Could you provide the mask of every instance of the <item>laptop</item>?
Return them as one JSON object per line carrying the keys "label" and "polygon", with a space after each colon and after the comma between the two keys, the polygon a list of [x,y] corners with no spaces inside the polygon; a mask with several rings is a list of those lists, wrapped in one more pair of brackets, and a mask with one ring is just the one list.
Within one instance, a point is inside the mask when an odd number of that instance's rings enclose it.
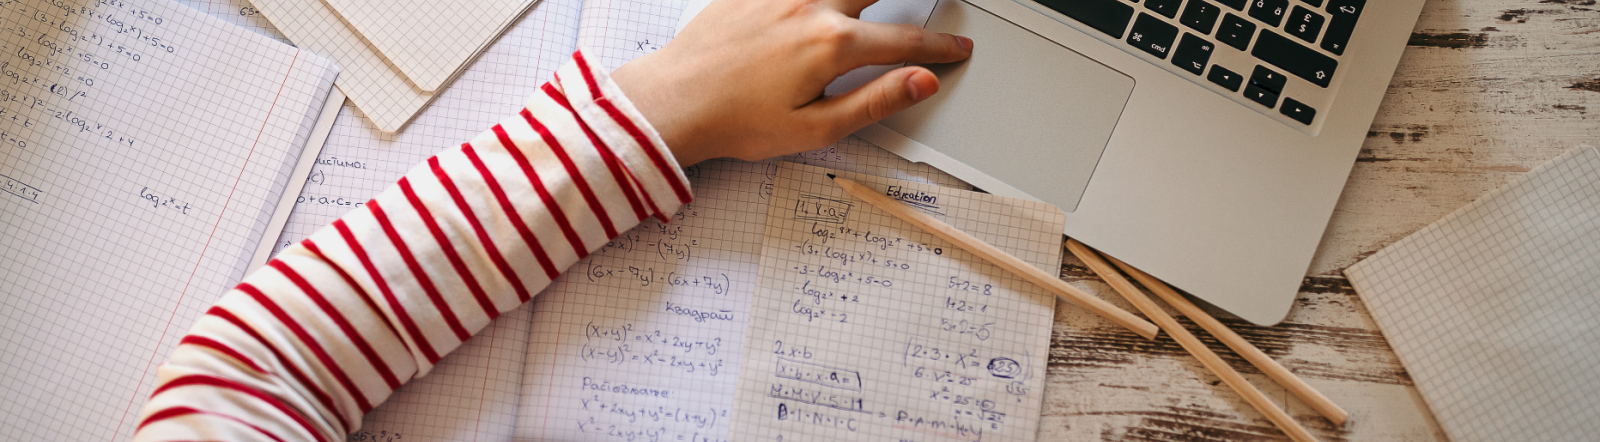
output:
{"label": "laptop", "polygon": [[[1424,0],[883,0],[862,12],[863,20],[915,24],[930,30],[973,37],[976,51],[964,62],[927,66],[942,80],[939,94],[856,134],[911,161],[931,164],[990,193],[1054,203],[1067,214],[1065,234],[1156,276],[1214,306],[1257,324],[1271,326],[1287,316],[1421,9]],[[831,94],[847,90],[898,66],[876,66],[853,71],[828,87]],[[683,24],[710,0],[690,0]]]}

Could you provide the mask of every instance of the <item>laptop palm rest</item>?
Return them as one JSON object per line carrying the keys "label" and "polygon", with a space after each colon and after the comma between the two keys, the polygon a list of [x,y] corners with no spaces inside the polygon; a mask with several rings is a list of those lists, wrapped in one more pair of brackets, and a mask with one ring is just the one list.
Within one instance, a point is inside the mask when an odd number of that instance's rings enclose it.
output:
{"label": "laptop palm rest", "polygon": [[[1074,212],[1135,84],[1132,78],[960,0],[941,0],[925,26],[930,30],[968,36],[976,42],[971,58],[963,62],[928,66],[941,80],[941,91],[920,104],[882,121],[881,125],[915,142],[885,146],[914,161],[927,162],[979,187],[1000,194],[1012,193],[984,185],[995,180],[1036,199],[1055,204],[1068,212]],[[867,134],[857,133],[879,144],[886,144]],[[946,158],[962,164],[940,164]],[[989,177],[971,177],[973,170]],[[929,147],[937,153],[915,151]]]}

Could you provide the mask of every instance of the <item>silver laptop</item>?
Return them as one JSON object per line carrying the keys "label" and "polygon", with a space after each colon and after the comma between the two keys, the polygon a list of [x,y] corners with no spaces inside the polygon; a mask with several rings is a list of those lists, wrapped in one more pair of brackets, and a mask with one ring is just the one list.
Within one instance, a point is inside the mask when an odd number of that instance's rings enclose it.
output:
{"label": "silver laptop", "polygon": [[[929,100],[856,134],[912,161],[929,163],[991,193],[1041,200],[1059,206],[1067,215],[1066,234],[1158,277],[1218,307],[1257,324],[1276,324],[1288,314],[1424,0],[884,0],[861,13],[864,20],[919,24],[931,30],[973,37],[976,50],[967,62],[928,66],[941,78],[941,91]],[[829,92],[846,90],[892,67],[868,67],[843,77]]]}

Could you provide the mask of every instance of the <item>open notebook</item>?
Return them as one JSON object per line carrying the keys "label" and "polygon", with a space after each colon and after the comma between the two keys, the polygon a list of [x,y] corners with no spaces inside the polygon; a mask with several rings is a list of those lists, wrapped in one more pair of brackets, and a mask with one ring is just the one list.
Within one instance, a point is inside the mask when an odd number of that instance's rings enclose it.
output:
{"label": "open notebook", "polygon": [[186,328],[255,262],[264,262],[343,98],[331,87],[337,70],[326,60],[168,0],[25,0],[0,3],[0,336],[0,440],[120,440],[131,434],[137,413],[153,389],[156,364],[164,360]]}

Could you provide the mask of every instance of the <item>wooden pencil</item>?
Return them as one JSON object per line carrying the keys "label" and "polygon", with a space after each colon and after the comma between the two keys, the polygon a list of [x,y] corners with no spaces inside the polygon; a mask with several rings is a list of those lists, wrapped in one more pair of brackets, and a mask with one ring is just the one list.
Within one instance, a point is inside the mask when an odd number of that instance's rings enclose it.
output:
{"label": "wooden pencil", "polygon": [[1069,239],[1067,245],[1068,249],[1165,331],[1184,348],[1240,395],[1249,403],[1283,431],[1293,440],[1301,442],[1311,442],[1317,439],[1296,422],[1284,411],[1276,406],[1270,399],[1184,328],[1171,316],[1163,310],[1095,252],[1076,240]]}
{"label": "wooden pencil", "polygon": [[1349,415],[1340,407],[1263,352],[1162,281],[1113,257],[1106,255],[1107,260],[1130,275],[1142,285],[1195,322],[1279,384],[1300,398],[1336,425],[1344,425]]}
{"label": "wooden pencil", "polygon": [[827,174],[845,191],[894,216],[955,244],[995,265],[1049,290],[1061,298],[1131,330],[1147,339],[1154,339],[1159,330],[1157,326],[1107,302],[1082,291],[1051,275],[1007,253],[939,220],[874,191],[852,180]]}

